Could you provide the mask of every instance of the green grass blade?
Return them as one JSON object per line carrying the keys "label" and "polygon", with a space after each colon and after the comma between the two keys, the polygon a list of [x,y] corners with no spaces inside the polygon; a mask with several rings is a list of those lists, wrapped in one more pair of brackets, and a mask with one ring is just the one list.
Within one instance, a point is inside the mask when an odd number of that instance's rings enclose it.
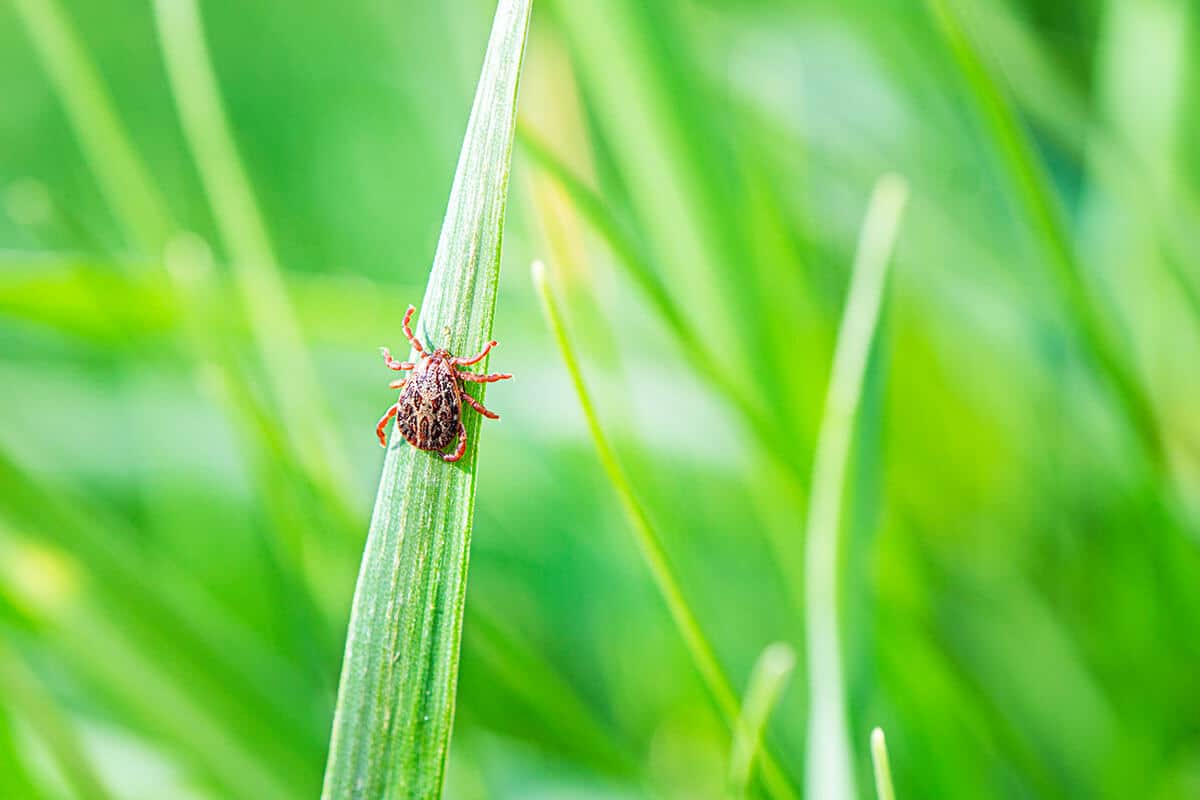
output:
{"label": "green grass blade", "polygon": [[110,800],[113,796],[105,786],[84,748],[75,728],[60,709],[58,704],[22,659],[5,644],[0,641],[0,692],[22,711],[25,718],[52,754],[66,782],[79,800]]}
{"label": "green grass blade", "polygon": [[895,800],[895,795],[884,731],[877,726],[872,732],[870,741],[876,788],[877,800]]}
{"label": "green grass blade", "polygon": [[[456,464],[446,464],[438,455],[413,449],[395,431],[386,458],[353,606],[323,793],[324,799],[434,797],[441,793],[453,719],[474,500],[479,416],[470,412],[464,415],[469,437],[466,455]],[[418,334],[427,342],[460,353],[477,352],[491,336],[495,303],[519,79],[532,0],[500,0],[421,313]],[[397,312],[405,306],[398,297]]]}
{"label": "green grass blade", "polygon": [[877,182],[862,229],[846,307],[837,340],[829,386],[814,459],[812,488],[806,540],[807,652],[810,687],[806,796],[841,800],[857,797],[847,725],[837,606],[838,539],[850,450],[869,356],[875,336],[886,280],[887,269],[907,194],[907,184],[896,176],[885,176]]}
{"label": "green grass blade", "polygon": [[[673,620],[704,683],[715,703],[718,711],[727,724],[735,727],[739,714],[739,706],[734,691],[684,594],[660,537],[649,518],[601,427],[564,325],[542,264],[536,261],[533,267],[533,280],[542,302],[547,321],[558,345],[578,398],[601,463],[630,521],[636,542]],[[793,791],[777,762],[769,752],[763,752],[764,783],[774,797],[795,797]]]}
{"label": "green grass blade", "polygon": [[777,642],[767,647],[760,656],[754,667],[743,702],[742,710],[735,730],[731,751],[729,783],[731,798],[743,798],[747,795],[754,762],[759,754],[766,724],[780,697],[795,666],[795,653],[787,643]]}
{"label": "green grass blade", "polygon": [[[291,667],[210,599],[177,564],[159,560],[151,568],[135,545],[134,530],[60,486],[42,485],[33,469],[13,460],[0,447],[0,484],[7,488],[0,500],[0,545],[12,540],[11,531],[23,531],[32,541],[61,550],[85,569],[105,613],[55,609],[56,638],[67,653],[56,651],[55,659],[97,676],[107,695],[128,698],[125,706],[145,709],[134,715],[140,725],[148,722],[163,741],[181,736],[180,749],[195,768],[246,785],[248,797],[280,797],[282,792],[264,790],[282,779],[265,774],[272,769],[284,771],[293,782],[303,779],[303,757],[319,756],[321,743],[308,706],[293,701],[312,692]],[[257,759],[249,753],[277,746],[291,755]],[[144,648],[168,635],[174,646],[166,653]],[[152,572],[160,582],[147,592],[145,575]]]}
{"label": "green grass blade", "polygon": [[37,52],[53,82],[101,189],[129,241],[148,257],[158,257],[170,234],[172,225],[162,197],[117,118],[107,91],[56,0],[14,0],[14,7],[33,41]]}
{"label": "green grass blade", "polygon": [[469,612],[467,649],[488,668],[489,676],[517,696],[533,710],[550,732],[565,748],[624,776],[637,776],[639,763],[615,731],[599,718],[587,702],[539,650],[505,631],[495,611],[481,610],[481,604],[474,604]]}
{"label": "green grass blade", "polygon": [[0,704],[0,761],[6,768],[0,771],[0,796],[26,798],[30,800],[44,800],[46,796],[29,773],[29,769],[16,737],[13,724],[14,720],[9,707],[12,703],[12,697],[5,696]]}
{"label": "green grass blade", "polygon": [[230,260],[241,298],[267,375],[287,428],[297,433],[291,439],[307,471],[335,493],[346,508],[353,505],[348,484],[350,471],[326,416],[320,388],[263,219],[256,204],[251,185],[241,165],[233,135],[223,109],[212,65],[204,40],[199,11],[194,0],[156,0],[155,15],[168,76],[178,108],[183,131],[191,149]]}
{"label": "green grass blade", "polygon": [[537,165],[558,183],[575,204],[577,208],[609,245],[617,259],[667,323],[684,348],[705,352],[707,348],[675,303],[627,230],[605,204],[603,198],[572,171],[569,166],[556,156],[545,142],[525,125],[518,127],[518,143]]}
{"label": "green grass blade", "polygon": [[645,4],[624,0],[574,0],[557,4],[558,17],[577,64],[580,81],[596,105],[598,126],[611,146],[616,167],[629,192],[630,203],[641,224],[652,261],[663,270],[664,284],[688,286],[689,304],[684,310],[695,319],[701,319],[715,340],[734,337],[738,330],[727,296],[733,284],[721,266],[720,225],[706,203],[706,169],[694,158],[696,130],[675,112],[677,89],[657,66],[659,54],[649,32]]}
{"label": "green grass blade", "polygon": [[[251,388],[233,353],[222,349],[227,330],[241,327],[231,312],[220,326],[209,324],[202,295],[192,286],[179,281],[177,270],[165,270],[173,285],[160,286],[161,258],[169,262],[172,254],[197,237],[180,237],[158,186],[122,121],[93,61],[54,0],[43,3],[23,0],[15,5],[68,115],[70,123],[108,204],[123,229],[129,244],[139,251],[137,259],[121,258],[105,265],[122,268],[130,280],[147,281],[165,290],[173,287],[169,303],[184,320],[183,332],[195,358],[221,376],[220,384],[232,390],[223,408],[246,432],[247,453],[278,452],[277,439],[285,445],[280,462],[300,459],[286,439],[254,422],[269,418],[262,401]],[[139,332],[133,317],[113,313],[116,303],[141,306],[119,293],[98,303],[89,295],[114,279],[99,273],[87,293],[84,313],[102,321],[105,338],[123,347]],[[274,532],[301,538],[286,516],[272,512]],[[326,466],[310,461],[303,466],[315,485],[324,489]],[[295,508],[299,504],[291,497],[268,503],[271,508]],[[349,517],[344,499],[336,496],[330,504]],[[260,478],[261,495],[270,499],[277,494]],[[43,300],[47,308],[54,308],[58,297],[51,293]],[[150,305],[149,311],[159,310],[160,305]]]}
{"label": "green grass blade", "polygon": [[1078,328],[1082,344],[1108,381],[1150,461],[1158,469],[1165,467],[1164,443],[1154,406],[1126,356],[1114,341],[1103,314],[1089,293],[1080,261],[1048,177],[1028,137],[1010,103],[958,19],[948,0],[927,0],[932,13],[958,64],[1012,180],[1029,225],[1039,239],[1054,273],[1068,310]]}
{"label": "green grass blade", "polygon": [[712,370],[712,365],[721,360],[691,324],[662,285],[641,249],[596,191],[591,188],[527,128],[518,132],[519,143],[536,164],[557,182],[582,216],[608,245],[616,260],[663,318],[676,338],[679,350],[695,372],[714,385],[740,413],[754,435],[764,455],[776,461],[779,468],[778,475],[787,483],[789,490],[802,494],[802,486],[794,464],[778,449],[778,431],[774,422],[765,412],[745,383],[733,378],[723,370]]}

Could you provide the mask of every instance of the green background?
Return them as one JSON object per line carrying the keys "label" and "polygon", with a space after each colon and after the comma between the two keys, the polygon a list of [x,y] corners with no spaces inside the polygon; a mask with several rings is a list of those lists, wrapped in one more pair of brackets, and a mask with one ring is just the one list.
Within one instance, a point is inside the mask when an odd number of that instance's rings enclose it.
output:
{"label": "green background", "polygon": [[[1049,218],[1030,209],[1026,183],[926,7],[916,2],[545,0],[536,5],[526,61],[491,367],[517,376],[487,393],[502,422],[484,424],[457,718],[447,795],[454,798],[722,797],[730,744],[638,554],[594,450],[528,276],[533,257],[550,264],[603,421],[672,555],[688,598],[738,690],[768,643],[789,641],[802,657],[770,724],[775,752],[800,786],[805,752],[803,531],[813,447],[859,225],[876,177],[898,171],[911,187],[855,446],[843,533],[842,607],[846,684],[861,795],[870,796],[869,729],[886,729],[899,798],[1194,797],[1200,795],[1200,292],[1200,14],[1185,0],[981,0],[953,3],[1017,118],[1056,205]],[[399,318],[425,285],[494,9],[488,2],[203,2],[200,12],[237,147],[269,229],[347,472],[344,492],[306,471],[292,443],[308,433],[267,424],[272,395],[166,80],[151,4],[140,0],[68,0],[61,5],[179,229],[197,233],[213,250],[199,330],[190,332],[161,257],[128,241],[14,5],[0,4],[0,798],[256,798],[262,780],[299,799],[318,795],[348,610],[382,456],[372,426],[392,399],[377,346],[404,351]],[[1048,247],[1059,218],[1101,326],[1148,401],[1165,455],[1147,455],[1128,405],[1111,388]],[[674,325],[644,289],[647,274],[705,343],[712,364],[688,358]],[[196,343],[221,351],[252,391],[239,407]],[[549,151],[586,187],[568,191],[533,151]],[[89,770],[104,788],[78,789]]]}

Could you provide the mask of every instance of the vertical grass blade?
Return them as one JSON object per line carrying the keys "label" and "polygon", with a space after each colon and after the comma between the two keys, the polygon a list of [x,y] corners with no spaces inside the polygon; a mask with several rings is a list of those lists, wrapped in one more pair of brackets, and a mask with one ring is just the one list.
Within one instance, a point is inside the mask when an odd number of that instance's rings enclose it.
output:
{"label": "vertical grass blade", "polygon": [[[117,259],[116,263],[128,269],[133,265],[144,266],[149,274],[163,261],[184,321],[184,335],[197,360],[209,365],[221,375],[220,385],[229,387],[231,396],[221,398],[231,419],[242,422],[250,452],[273,450],[283,462],[298,459],[293,449],[286,449],[287,442],[276,436],[269,418],[233,357],[222,345],[223,331],[205,318],[203,294],[192,280],[180,280],[180,271],[169,268],[181,252],[195,254],[199,237],[180,233],[144,158],[140,156],[93,61],[55,0],[19,0],[14,5],[49,76],[108,205],[123,230],[127,244],[139,253],[141,260]],[[284,524],[282,515],[273,512],[277,532],[293,534],[294,525]],[[274,501],[277,508],[295,506],[292,497]],[[321,465],[319,473],[308,473],[317,485],[326,468]],[[268,490],[262,494],[269,499],[279,494]],[[282,441],[287,452],[281,452],[275,440]],[[187,269],[184,273],[195,278],[196,269]]]}
{"label": "vertical grass blade", "polygon": [[293,446],[309,474],[318,476],[320,488],[331,490],[345,508],[351,507],[348,467],[329,424],[320,389],[271,244],[269,234],[240,161],[233,136],[222,105],[212,64],[205,44],[199,11],[194,0],[155,0],[155,15],[169,81],[176,101],[185,137],[190,147],[234,271],[235,279],[264,368],[288,430],[294,431]]}
{"label": "vertical grass blade", "polygon": [[662,317],[676,338],[680,353],[688,360],[693,370],[715,386],[741,414],[760,445],[762,454],[778,462],[778,475],[799,495],[803,491],[793,464],[782,456],[777,446],[778,432],[773,421],[763,410],[745,384],[722,371],[713,371],[710,366],[719,360],[661,284],[639,246],[623,227],[601,197],[580,178],[528,129],[518,130],[518,142],[536,165],[557,182],[581,215],[607,244],[615,259]]}
{"label": "vertical grass blade", "polygon": [[849,455],[869,356],[876,332],[888,266],[907,194],[907,184],[897,176],[883,176],[876,184],[862,228],[846,307],[838,335],[829,387],[816,447],[806,542],[807,652],[810,695],[807,747],[806,796],[840,800],[857,798],[847,722],[837,609],[838,540]]}
{"label": "vertical grass blade", "polygon": [[[583,377],[541,262],[535,262],[532,269],[533,281],[540,297],[547,321],[561,352],[602,465],[629,519],[638,546],[654,581],[685,644],[692,660],[722,717],[731,727],[736,725],[739,714],[738,702],[729,680],[719,663],[714,650],[688,603],[660,537],[635,492],[603,430]],[[795,797],[794,792],[778,763],[768,751],[762,754],[764,782],[773,797]]]}
{"label": "vertical grass blade", "polygon": [[892,779],[885,737],[881,728],[876,727],[872,732],[870,741],[874,772],[877,800],[895,800],[895,794]]}
{"label": "vertical grass blade", "polygon": [[171,223],[163,200],[119,122],[105,87],[56,0],[14,0],[14,5],[56,89],[102,191],[129,241],[146,257],[158,258],[171,231]]}
{"label": "vertical grass blade", "polygon": [[754,762],[759,754],[766,724],[780,697],[795,666],[795,653],[787,643],[777,642],[768,646],[759,657],[752,672],[744,698],[740,717],[735,728],[731,751],[729,784],[731,798],[736,799],[747,797]]}
{"label": "vertical grass blade", "polygon": [[[0,691],[20,711],[50,752],[73,794],[81,800],[111,800],[113,796],[107,789],[85,751],[74,726],[61,710],[54,699],[17,653],[0,642]],[[8,770],[10,765],[4,764],[4,771]]]}
{"label": "vertical grass blade", "polygon": [[1046,172],[1016,114],[961,24],[949,0],[926,0],[930,10],[955,58],[1010,175],[1029,226],[1038,238],[1056,278],[1067,309],[1078,329],[1081,344],[1107,380],[1151,464],[1158,470],[1165,469],[1165,445],[1155,409],[1127,356],[1114,340],[1103,313],[1093,300],[1086,285],[1084,271]]}
{"label": "vertical grass blade", "polygon": [[[326,799],[435,797],[441,794],[453,720],[474,500],[479,416],[469,411],[464,416],[469,436],[467,453],[457,464],[447,464],[436,454],[415,450],[394,432],[386,458],[353,604],[322,797]],[[425,297],[421,305],[418,335],[428,342],[458,353],[477,352],[491,337],[519,80],[532,0],[500,0]],[[405,300],[397,297],[397,323]]]}

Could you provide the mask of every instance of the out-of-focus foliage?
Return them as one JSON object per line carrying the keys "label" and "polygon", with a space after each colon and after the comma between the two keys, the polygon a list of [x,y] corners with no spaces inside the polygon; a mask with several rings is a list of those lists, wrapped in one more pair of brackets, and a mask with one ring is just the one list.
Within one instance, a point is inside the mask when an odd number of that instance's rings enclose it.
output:
{"label": "out-of-focus foliage", "polygon": [[[449,797],[723,797],[732,745],[631,541],[526,276],[531,257],[554,263],[572,339],[581,350],[600,419],[675,565],[686,597],[739,691],[767,643],[804,644],[803,530],[813,448],[858,228],[877,175],[897,170],[912,188],[865,395],[842,534],[842,646],[858,787],[872,786],[869,731],[885,728],[897,797],[1196,797],[1200,788],[1200,361],[1200,13],[1186,0],[946,0],[959,40],[921,2],[538,0],[529,44],[495,331],[514,381],[488,394],[503,420],[484,429]],[[433,3],[203,2],[200,12],[232,132],[306,345],[337,460],[317,461],[289,428],[222,231],[180,123],[148,0],[20,0],[0,5],[0,754],[0,797],[311,798],[319,792],[348,609],[382,455],[371,428],[392,397],[375,348],[401,344],[399,320],[428,274],[494,6],[478,0]],[[797,787],[803,785],[807,675],[799,668],[770,717],[766,739]],[[1145,400],[1165,455],[1157,459],[1088,329],[1095,324]],[[66,24],[80,71],[50,71],[44,24]],[[121,137],[153,189],[132,205],[114,198],[137,191],[120,151]],[[81,95],[113,110],[117,140],[101,120],[70,104]],[[1082,297],[1063,289],[1062,252],[1078,267]]]}

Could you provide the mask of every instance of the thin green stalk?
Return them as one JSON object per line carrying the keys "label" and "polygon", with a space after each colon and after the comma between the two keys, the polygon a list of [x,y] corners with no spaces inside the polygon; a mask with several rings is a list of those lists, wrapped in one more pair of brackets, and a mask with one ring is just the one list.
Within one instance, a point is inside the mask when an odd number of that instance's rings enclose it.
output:
{"label": "thin green stalk", "polygon": [[557,16],[578,72],[579,80],[596,112],[594,119],[612,152],[614,166],[628,190],[629,199],[645,235],[645,242],[653,262],[664,271],[666,285],[688,285],[691,311],[722,341],[736,336],[741,329],[735,322],[729,296],[737,287],[730,271],[723,268],[722,219],[707,201],[711,168],[696,157],[708,151],[698,145],[697,128],[679,113],[680,90],[659,65],[660,50],[650,32],[651,17],[659,19],[672,16],[665,5],[659,15],[647,14],[644,3],[633,0],[573,0],[556,4]]}
{"label": "thin green stalk", "polygon": [[[734,691],[683,592],[661,540],[634,491],[601,427],[556,303],[541,262],[534,262],[532,270],[533,281],[541,299],[547,321],[558,345],[582,409],[601,463],[630,521],[636,542],[658,589],[698,671],[722,718],[732,729],[739,716],[739,705]],[[778,797],[795,797],[794,793],[778,763],[768,751],[763,756],[764,781],[772,795]]]}
{"label": "thin green stalk", "polygon": [[1151,464],[1161,471],[1165,466],[1164,440],[1153,404],[1121,348],[1115,343],[1102,313],[1088,291],[1085,274],[1049,179],[1019,119],[974,44],[966,34],[948,0],[927,0],[928,5],[955,57],[986,123],[994,144],[1002,157],[1030,226],[1035,231],[1056,278],[1068,311],[1078,327],[1082,345],[1105,376],[1130,422]]}
{"label": "thin green stalk", "polygon": [[638,774],[639,762],[608,724],[600,720],[591,706],[546,658],[544,654],[504,630],[495,613],[475,604],[468,612],[468,649],[487,666],[489,673],[538,715],[564,747],[622,775],[631,777]]}
{"label": "thin green stalk", "polygon": [[540,168],[556,181],[573,201],[580,212],[592,225],[607,243],[634,281],[652,303],[687,350],[706,350],[704,344],[666,290],[659,278],[651,268],[628,232],[604,202],[603,198],[574,173],[569,166],[556,156],[545,142],[525,124],[518,126],[517,142]]}
{"label": "thin green stalk", "polygon": [[79,800],[110,800],[113,796],[104,784],[83,745],[73,724],[65,716],[42,683],[16,653],[0,641],[0,691],[20,711],[49,750],[67,783]]}
{"label": "thin green stalk", "polygon": [[20,798],[27,800],[46,800],[46,794],[30,773],[30,765],[25,765],[24,750],[17,738],[13,723],[14,719],[10,707],[12,700],[7,697],[0,697],[0,761],[6,768],[0,771],[0,796]]}
{"label": "thin green stalk", "polygon": [[[109,516],[65,488],[39,482],[36,470],[13,460],[0,448],[0,535],[12,529],[69,553],[85,569],[104,612],[76,609],[53,620],[61,624],[55,636],[74,656],[74,663],[99,676],[106,692],[149,710],[137,717],[142,721],[154,716],[158,738],[192,737],[189,742],[171,741],[197,772],[206,772],[247,787],[246,796],[273,797],[281,793],[264,791],[267,772],[276,769],[295,778],[303,771],[293,766],[306,753],[319,752],[319,741],[313,742],[311,710],[293,702],[309,688],[296,674],[291,664],[269,651],[172,562],[159,560],[151,567],[136,545],[137,536],[117,517]],[[174,645],[162,658],[146,658],[147,644],[160,642],[168,636]],[[291,751],[285,756],[265,756],[276,744]],[[147,574],[155,575],[155,592],[146,592]],[[286,730],[290,736],[271,739],[264,732]],[[278,772],[268,782],[278,785]]]}
{"label": "thin green stalk", "polygon": [[839,331],[823,416],[816,446],[806,540],[807,651],[810,694],[806,780],[806,796],[842,800],[852,800],[856,794],[845,702],[837,608],[838,541],[849,456],[869,356],[875,337],[888,266],[908,192],[906,183],[897,176],[887,175],[879,179],[872,194],[860,238],[845,311]]}
{"label": "thin green stalk", "polygon": [[735,800],[747,797],[754,762],[760,751],[767,721],[779,700],[795,665],[795,653],[787,643],[777,642],[766,647],[753,668],[734,735],[731,751],[729,783],[731,797]]}
{"label": "thin green stalk", "polygon": [[877,726],[872,732],[870,741],[877,796],[877,800],[895,800],[895,794],[892,779],[884,731]]}
{"label": "thin green stalk", "polygon": [[[441,795],[453,721],[475,491],[475,469],[480,417],[468,409],[464,415],[469,446],[461,461],[448,465],[438,454],[413,449],[393,430],[353,603],[322,797],[326,799],[436,797]],[[418,334],[426,343],[461,354],[478,352],[491,335],[499,273],[502,236],[520,75],[532,0],[500,0],[421,312]],[[482,400],[482,384],[473,384],[472,394]]]}
{"label": "thin green stalk", "polygon": [[556,180],[584,218],[607,243],[616,259],[659,312],[663,315],[676,338],[679,349],[694,371],[717,388],[741,415],[759,445],[761,454],[773,461],[778,468],[774,473],[785,486],[783,494],[789,497],[803,497],[805,487],[796,463],[780,450],[777,426],[747,391],[745,383],[733,379],[723,370],[713,370],[712,365],[721,361],[681,313],[657,278],[646,257],[600,196],[581,179],[530,131],[518,129],[518,141],[539,167]]}
{"label": "thin green stalk", "polygon": [[100,187],[130,242],[135,244],[143,257],[158,257],[171,232],[172,224],[163,199],[115,114],[111,100],[94,66],[89,60],[56,0],[14,0],[14,7],[25,26],[45,67],[53,82]]}
{"label": "thin green stalk", "polygon": [[177,104],[183,131],[190,147],[232,265],[239,292],[265,369],[287,428],[295,433],[290,439],[307,471],[321,479],[345,508],[353,507],[348,465],[328,421],[321,390],[262,217],[238,155],[236,145],[220,97],[195,0],[155,0],[155,15],[169,81]]}
{"label": "thin green stalk", "polygon": [[[129,245],[139,250],[138,259],[121,258],[112,262],[130,274],[126,277],[158,287],[159,272],[170,278],[164,300],[179,311],[183,333],[194,359],[220,379],[214,382],[230,390],[216,399],[245,434],[246,453],[282,454],[285,462],[299,460],[294,450],[269,427],[272,423],[225,340],[228,331],[214,323],[202,293],[180,277],[180,270],[159,268],[183,251],[195,251],[196,236],[180,235],[155,181],[125,128],[96,68],[56,1],[19,0],[16,6],[69,118],[73,129],[109,205],[124,229]],[[271,531],[294,542],[303,540],[303,528],[288,521],[304,515],[305,502],[272,489],[270,469],[278,469],[279,458],[259,459],[267,468],[258,470],[258,484],[274,522]],[[110,278],[101,269],[96,276],[88,270],[88,304],[107,314],[105,334],[115,341],[128,342],[135,334],[127,315],[114,307],[130,300],[119,291],[102,298],[99,286]],[[303,559],[297,547],[286,550],[300,570]],[[307,471],[314,484],[322,486],[323,465],[320,472]],[[58,299],[57,291],[48,296]]]}
{"label": "thin green stalk", "polygon": [[537,165],[555,180],[583,218],[608,245],[617,265],[623,268],[646,297],[668,322],[668,328],[675,336],[678,349],[696,374],[715,387],[740,415],[758,447],[758,453],[767,463],[755,488],[771,496],[768,504],[786,523],[766,527],[766,539],[774,551],[797,617],[803,607],[801,592],[803,565],[795,548],[792,521],[804,511],[798,502],[808,493],[800,462],[791,457],[792,451],[782,447],[778,426],[748,389],[746,382],[737,380],[731,371],[712,368],[721,360],[688,322],[668,293],[663,291],[645,252],[634,240],[633,233],[619,221],[604,199],[529,130],[518,128],[518,142]]}

